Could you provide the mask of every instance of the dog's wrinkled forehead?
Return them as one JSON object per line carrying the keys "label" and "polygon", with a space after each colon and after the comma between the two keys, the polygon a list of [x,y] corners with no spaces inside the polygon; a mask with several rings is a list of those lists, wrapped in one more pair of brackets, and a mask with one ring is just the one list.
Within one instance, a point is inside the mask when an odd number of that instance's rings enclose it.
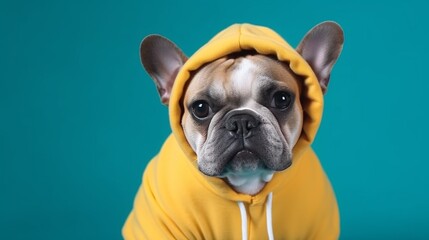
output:
{"label": "dog's wrinkled forehead", "polygon": [[241,103],[246,100],[252,98],[256,99],[261,93],[261,91],[281,86],[286,87],[295,92],[299,92],[300,88],[299,84],[296,80],[297,78],[291,70],[284,64],[267,56],[255,54],[257,55],[246,55],[235,57],[225,57],[205,65],[196,72],[188,87],[185,99],[185,103],[203,97],[211,98],[206,100],[223,101],[229,101],[237,103]]}

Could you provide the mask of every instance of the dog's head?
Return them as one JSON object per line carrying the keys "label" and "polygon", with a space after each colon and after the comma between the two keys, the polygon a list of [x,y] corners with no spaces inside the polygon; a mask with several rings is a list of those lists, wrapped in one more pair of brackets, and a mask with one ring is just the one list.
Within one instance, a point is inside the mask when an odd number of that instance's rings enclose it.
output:
{"label": "dog's head", "polygon": [[[296,74],[289,66],[287,62],[277,60],[276,56],[261,54],[253,50],[244,50],[229,54],[206,63],[192,73],[191,79],[186,86],[186,90],[181,98],[183,111],[181,122],[184,134],[189,144],[197,156],[198,167],[201,172],[209,176],[224,178],[235,191],[248,194],[256,194],[270,181],[274,173],[288,168],[292,163],[292,151],[301,135],[304,119],[304,114],[301,102],[301,93],[304,77]],[[141,47],[141,60],[146,70],[155,81],[163,104],[168,105],[173,85],[178,72],[188,59],[175,44],[160,35],[151,35],[143,40]],[[331,70],[342,49],[343,35],[341,28],[336,23],[326,22],[315,26],[303,39],[296,50],[308,63],[317,77],[322,91],[326,91]]]}

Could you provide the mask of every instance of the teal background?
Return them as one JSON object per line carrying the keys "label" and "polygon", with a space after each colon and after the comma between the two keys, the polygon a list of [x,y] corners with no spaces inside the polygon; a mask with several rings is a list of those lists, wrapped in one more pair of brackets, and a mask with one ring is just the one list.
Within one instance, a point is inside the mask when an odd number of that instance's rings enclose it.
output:
{"label": "teal background", "polygon": [[268,26],[277,31],[295,47],[310,27],[324,20],[334,20],[341,24],[345,32],[345,48],[333,71],[327,96],[323,122],[314,146],[335,188],[341,210],[342,239],[429,239],[429,191],[427,146],[428,124],[427,94],[429,85],[427,77],[428,29],[427,5],[422,1],[253,1],[141,1],[28,1],[19,0],[0,2],[0,239],[121,239],[120,230],[130,210],[145,165],[158,150],[170,131],[166,109],[159,102],[155,87],[140,65],[138,51],[140,40],[149,33],[160,33],[175,41],[189,56],[221,29],[235,22],[248,22]]}

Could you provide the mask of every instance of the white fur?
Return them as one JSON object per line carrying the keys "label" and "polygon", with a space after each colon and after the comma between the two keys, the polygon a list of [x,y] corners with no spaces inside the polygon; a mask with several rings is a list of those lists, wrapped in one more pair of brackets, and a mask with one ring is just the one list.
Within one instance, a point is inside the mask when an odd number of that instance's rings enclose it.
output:
{"label": "white fur", "polygon": [[270,182],[275,172],[273,171],[262,170],[264,171],[259,171],[245,174],[241,173],[235,174],[237,173],[227,173],[225,176],[230,184],[231,184],[236,191],[247,194],[252,195],[256,194],[262,190],[266,183]]}
{"label": "white fur", "polygon": [[243,58],[241,62],[239,64],[237,70],[235,70],[231,76],[231,80],[233,89],[240,91],[241,94],[246,94],[250,95],[252,91],[252,84],[257,74],[254,74],[255,69],[259,68],[258,67],[255,63],[248,59],[244,58]]}

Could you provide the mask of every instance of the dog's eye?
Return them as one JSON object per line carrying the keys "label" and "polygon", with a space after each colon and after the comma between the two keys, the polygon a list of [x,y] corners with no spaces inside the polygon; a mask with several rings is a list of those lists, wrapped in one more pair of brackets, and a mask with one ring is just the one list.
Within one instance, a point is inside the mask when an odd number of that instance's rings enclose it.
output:
{"label": "dog's eye", "polygon": [[192,112],[195,117],[199,119],[203,119],[209,116],[209,115],[211,111],[209,104],[206,101],[202,100],[198,100],[191,105]]}
{"label": "dog's eye", "polygon": [[282,91],[281,91],[274,93],[272,101],[271,106],[272,107],[282,110],[287,109],[290,105],[292,101],[291,95],[286,92]]}

